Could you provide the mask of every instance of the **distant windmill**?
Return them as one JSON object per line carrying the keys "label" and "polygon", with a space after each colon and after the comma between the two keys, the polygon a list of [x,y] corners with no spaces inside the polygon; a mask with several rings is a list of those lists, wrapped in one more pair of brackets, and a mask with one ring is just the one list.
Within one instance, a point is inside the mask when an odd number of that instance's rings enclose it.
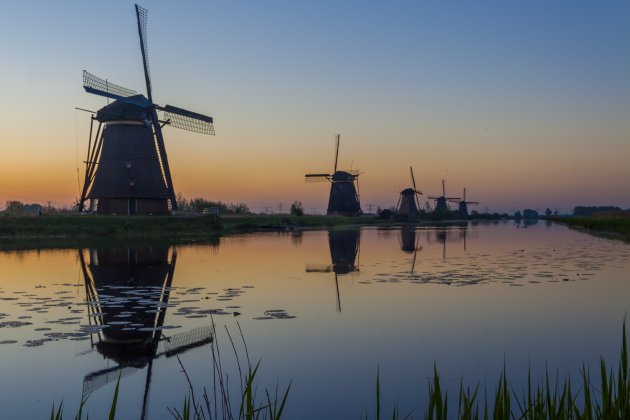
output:
{"label": "distant windmill", "polygon": [[472,201],[467,201],[466,198],[466,188],[464,188],[463,191],[463,197],[461,201],[459,201],[458,200],[460,199],[449,199],[450,201],[458,201],[458,202],[459,203],[458,212],[459,216],[463,219],[467,219],[469,215],[468,212],[468,205],[478,205],[479,203],[480,202]]}
{"label": "distant windmill", "polygon": [[396,207],[396,218],[407,220],[414,220],[418,218],[419,214],[419,204],[417,195],[423,193],[417,189],[412,167],[410,165],[410,173],[412,184],[412,188],[407,188],[401,191],[400,194],[399,200]]}
{"label": "distant windmill", "polygon": [[446,197],[445,186],[445,182],[446,181],[442,180],[442,196],[429,196],[428,199],[436,200],[436,204],[434,210],[435,213],[445,213],[449,211],[447,204],[447,201],[459,200],[459,197]]}
{"label": "distant windmill", "polygon": [[327,265],[317,264],[306,264],[306,272],[311,272],[326,273],[333,272],[335,276],[335,280],[337,303],[337,311],[341,313],[341,304],[338,275],[344,275],[359,271],[359,263],[357,262],[357,257],[360,250],[360,231],[357,229],[349,230],[329,230],[328,234],[329,238],[329,245],[332,264]]}
{"label": "distant windmill", "polygon": [[323,182],[327,181],[331,182],[331,187],[327,211],[327,215],[344,215],[351,216],[358,215],[362,213],[360,205],[359,196],[358,178],[361,173],[357,170],[352,170],[338,171],[337,168],[340,139],[339,133],[336,137],[336,147],[334,164],[334,168],[332,174],[325,173],[305,174],[305,182]]}
{"label": "distant windmill", "polygon": [[[169,105],[163,106],[157,105],[153,101],[148,59],[146,26],[148,10],[135,5],[147,93],[146,97],[126,88],[114,84],[83,71],[83,85],[87,92],[116,100],[99,110],[92,118],[83,190],[77,205],[79,211],[85,210],[85,201],[90,198],[90,209],[100,214],[163,214],[169,212],[168,203],[174,212],[178,207],[161,128],[166,124],[190,131],[210,135],[214,135],[213,118]],[[99,124],[92,139],[95,119]],[[157,111],[162,113],[163,118],[159,119]]]}

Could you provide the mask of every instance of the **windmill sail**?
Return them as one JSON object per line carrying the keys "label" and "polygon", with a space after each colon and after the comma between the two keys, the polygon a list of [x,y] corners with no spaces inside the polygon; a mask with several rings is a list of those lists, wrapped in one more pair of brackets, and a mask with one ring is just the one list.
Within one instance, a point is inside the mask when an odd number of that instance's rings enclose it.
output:
{"label": "windmill sail", "polygon": [[137,92],[133,90],[114,84],[106,80],[100,78],[84,70],[83,71],[83,86],[86,92],[95,94],[113,99],[120,99],[132,96],[137,95]]}
{"label": "windmill sail", "polygon": [[174,127],[202,134],[211,135],[215,134],[213,123],[213,118],[208,116],[190,111],[170,105],[165,106],[159,109],[164,112],[164,118]]}

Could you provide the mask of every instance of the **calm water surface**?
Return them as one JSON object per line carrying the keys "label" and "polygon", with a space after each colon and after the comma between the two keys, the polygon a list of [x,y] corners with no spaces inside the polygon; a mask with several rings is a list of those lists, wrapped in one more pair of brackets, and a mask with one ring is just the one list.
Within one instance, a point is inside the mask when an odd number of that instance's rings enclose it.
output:
{"label": "calm water surface", "polygon": [[[211,323],[215,322],[223,367],[237,388],[238,372],[225,327],[236,337],[240,323],[252,362],[261,361],[259,388],[292,385],[287,409],[288,418],[356,418],[373,408],[376,371],[380,367],[384,404],[388,411],[397,399],[403,412],[414,410],[417,418],[423,412],[428,380],[436,363],[445,385],[456,390],[461,378],[472,387],[479,381],[492,389],[504,363],[515,386],[525,382],[528,368],[539,376],[547,363],[553,372],[577,378],[582,362],[596,368],[600,355],[615,364],[620,344],[623,318],[630,308],[630,246],[621,242],[598,238],[557,225],[535,224],[525,229],[508,223],[409,229],[366,229],[254,234],[222,238],[215,244],[17,251],[0,252],[0,406],[5,418],[42,418],[49,415],[52,404],[63,401],[66,415],[74,416],[82,394],[89,396],[86,408],[92,418],[105,418],[121,370],[120,418],[139,418],[144,409],[147,418],[172,418],[166,407],[181,407],[188,388],[177,355],[196,389],[212,388]],[[242,357],[243,345],[236,344]]]}

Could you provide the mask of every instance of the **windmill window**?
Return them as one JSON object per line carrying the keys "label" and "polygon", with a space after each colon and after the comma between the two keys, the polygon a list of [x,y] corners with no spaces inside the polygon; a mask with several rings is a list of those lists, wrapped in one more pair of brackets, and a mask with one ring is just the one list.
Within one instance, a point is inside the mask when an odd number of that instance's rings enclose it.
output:
{"label": "windmill window", "polygon": [[132,160],[128,159],[126,161],[126,167],[127,169],[131,169],[132,165],[131,161]]}
{"label": "windmill window", "polygon": [[132,188],[134,186],[135,182],[134,178],[130,178],[129,184]]}

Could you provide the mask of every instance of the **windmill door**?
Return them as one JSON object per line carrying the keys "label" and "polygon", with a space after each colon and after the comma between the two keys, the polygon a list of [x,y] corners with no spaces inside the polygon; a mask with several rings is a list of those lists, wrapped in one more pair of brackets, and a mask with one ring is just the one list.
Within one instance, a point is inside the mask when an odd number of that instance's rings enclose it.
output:
{"label": "windmill door", "polygon": [[128,201],[128,214],[131,215],[135,215],[137,212],[137,199],[135,198],[129,198]]}

